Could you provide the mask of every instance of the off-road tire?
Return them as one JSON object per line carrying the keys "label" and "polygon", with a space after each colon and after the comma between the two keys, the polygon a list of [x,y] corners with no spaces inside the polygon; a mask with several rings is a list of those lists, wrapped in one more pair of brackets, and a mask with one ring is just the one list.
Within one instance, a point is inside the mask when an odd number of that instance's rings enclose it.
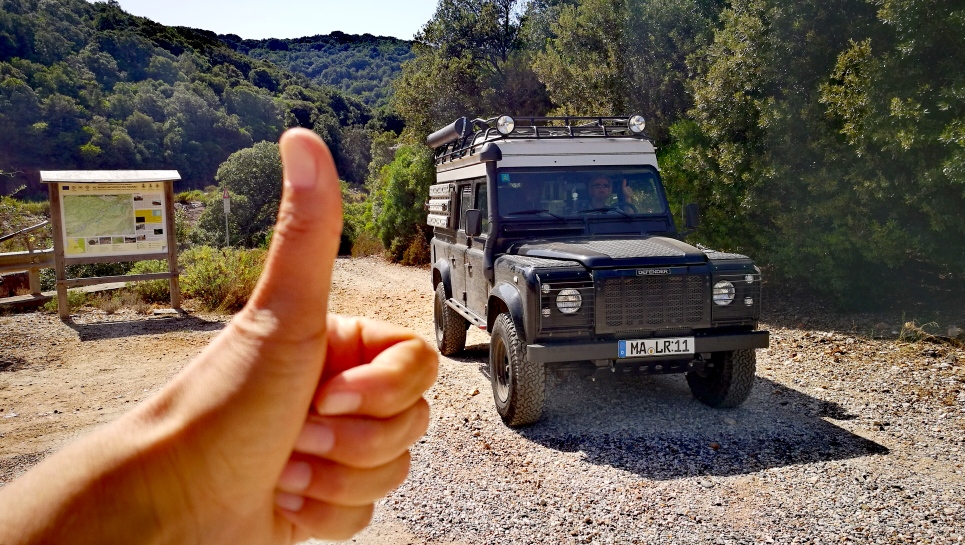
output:
{"label": "off-road tire", "polygon": [[434,302],[434,326],[437,345],[441,354],[447,356],[457,354],[465,348],[468,325],[468,321],[457,312],[446,304],[447,299],[444,284],[440,282],[436,288]]}
{"label": "off-road tire", "polygon": [[545,396],[545,368],[543,364],[531,362],[525,359],[525,347],[521,341],[514,322],[508,313],[502,313],[496,319],[491,333],[489,370],[497,412],[508,426],[515,427],[528,425],[538,421],[542,414]]}
{"label": "off-road tire", "polygon": [[732,408],[741,405],[749,396],[754,385],[756,366],[756,351],[752,349],[715,353],[712,360],[716,366],[699,372],[693,371],[687,373],[686,378],[689,386],[696,399],[709,406],[717,408]]}

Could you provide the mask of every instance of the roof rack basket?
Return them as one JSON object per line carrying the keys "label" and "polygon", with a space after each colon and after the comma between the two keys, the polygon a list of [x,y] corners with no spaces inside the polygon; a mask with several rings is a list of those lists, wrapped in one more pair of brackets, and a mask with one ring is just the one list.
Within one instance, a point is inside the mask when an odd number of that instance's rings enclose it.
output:
{"label": "roof rack basket", "polygon": [[[625,137],[650,139],[643,131],[636,132],[630,128],[631,119],[639,116],[613,117],[595,117],[573,116],[551,117],[514,117],[500,116],[487,119],[474,119],[470,121],[465,117],[457,119],[454,123],[435,132],[427,138],[427,144],[434,149],[435,161],[437,165],[475,154],[485,143],[509,139],[555,139]],[[505,118],[509,120],[510,128],[506,130]]]}

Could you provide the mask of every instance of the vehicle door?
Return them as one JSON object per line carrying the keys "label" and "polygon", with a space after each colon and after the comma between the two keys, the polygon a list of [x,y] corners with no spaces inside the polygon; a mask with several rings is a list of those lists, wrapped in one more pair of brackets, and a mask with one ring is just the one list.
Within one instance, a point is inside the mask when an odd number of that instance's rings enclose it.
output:
{"label": "vehicle door", "polygon": [[480,178],[474,181],[473,188],[474,207],[482,212],[482,227],[481,234],[476,237],[469,237],[467,241],[466,262],[466,278],[468,295],[468,307],[478,316],[485,318],[490,285],[485,276],[483,263],[484,249],[489,236],[489,222],[486,178]]}
{"label": "vehicle door", "polygon": [[472,208],[473,189],[471,184],[457,185],[458,199],[458,215],[455,219],[456,233],[456,240],[451,249],[451,253],[449,257],[451,268],[452,298],[464,305],[468,306],[467,291],[467,278],[466,255],[468,243],[465,220],[466,211]]}

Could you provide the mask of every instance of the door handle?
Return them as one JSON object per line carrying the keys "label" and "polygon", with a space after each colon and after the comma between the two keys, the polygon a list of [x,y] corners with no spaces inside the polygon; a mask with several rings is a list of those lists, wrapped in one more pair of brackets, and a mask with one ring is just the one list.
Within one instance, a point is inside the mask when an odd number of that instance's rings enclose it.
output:
{"label": "door handle", "polygon": [[467,262],[465,265],[467,272],[470,272],[471,274],[472,268],[472,264]]}

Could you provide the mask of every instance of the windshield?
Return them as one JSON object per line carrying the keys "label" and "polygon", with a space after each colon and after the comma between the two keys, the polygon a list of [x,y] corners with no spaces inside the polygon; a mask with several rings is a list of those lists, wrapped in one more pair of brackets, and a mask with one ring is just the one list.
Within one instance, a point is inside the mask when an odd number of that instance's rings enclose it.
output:
{"label": "windshield", "polygon": [[497,176],[499,215],[504,218],[516,219],[557,217],[561,218],[576,217],[625,216],[662,214],[666,210],[656,170],[651,167],[624,167],[591,167],[561,170],[542,169],[501,169]]}

